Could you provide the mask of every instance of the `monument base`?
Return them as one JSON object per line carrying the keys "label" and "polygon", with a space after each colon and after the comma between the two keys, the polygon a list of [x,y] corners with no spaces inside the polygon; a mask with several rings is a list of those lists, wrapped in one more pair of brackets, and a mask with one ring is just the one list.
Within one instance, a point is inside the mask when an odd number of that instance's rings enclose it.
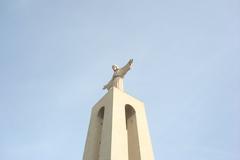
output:
{"label": "monument base", "polygon": [[151,142],[149,134],[146,116],[144,107],[144,103],[129,95],[117,88],[113,87],[95,105],[92,109],[91,118],[86,142],[84,151],[83,160],[152,160],[154,159]]}

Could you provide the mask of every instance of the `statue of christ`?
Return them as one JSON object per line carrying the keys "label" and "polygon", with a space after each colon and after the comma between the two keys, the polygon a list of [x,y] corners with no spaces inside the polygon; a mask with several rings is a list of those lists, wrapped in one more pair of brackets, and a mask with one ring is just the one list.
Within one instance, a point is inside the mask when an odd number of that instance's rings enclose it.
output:
{"label": "statue of christ", "polygon": [[112,77],[110,81],[105,85],[104,85],[103,89],[107,89],[108,90],[113,87],[120,88],[118,89],[123,90],[123,79],[126,74],[131,68],[133,63],[133,59],[130,59],[126,65],[121,68],[120,68],[116,65],[112,65],[112,68],[114,72]]}

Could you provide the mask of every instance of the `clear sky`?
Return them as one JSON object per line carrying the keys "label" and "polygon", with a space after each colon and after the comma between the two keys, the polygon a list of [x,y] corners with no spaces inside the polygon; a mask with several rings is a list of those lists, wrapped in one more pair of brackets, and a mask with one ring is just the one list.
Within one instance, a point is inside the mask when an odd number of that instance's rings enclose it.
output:
{"label": "clear sky", "polygon": [[0,137],[0,160],[80,160],[82,157],[90,116],[91,107],[106,93],[101,88],[111,77],[112,73],[111,68],[112,64],[124,65],[130,57],[134,59],[134,66],[125,79],[125,89],[131,95],[145,102],[151,136],[156,160],[240,160],[240,0],[201,0],[197,1],[183,0],[154,1],[150,0],[125,0],[119,1],[103,0],[0,0]]}

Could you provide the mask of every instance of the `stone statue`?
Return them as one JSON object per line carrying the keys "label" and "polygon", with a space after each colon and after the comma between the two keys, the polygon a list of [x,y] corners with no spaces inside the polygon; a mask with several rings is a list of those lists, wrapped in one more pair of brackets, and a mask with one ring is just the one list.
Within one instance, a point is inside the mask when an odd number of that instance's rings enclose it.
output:
{"label": "stone statue", "polygon": [[133,59],[130,59],[126,65],[124,67],[120,68],[116,65],[112,65],[112,68],[114,72],[111,80],[105,85],[104,85],[103,89],[107,89],[108,90],[113,87],[120,88],[118,89],[123,90],[123,79],[126,74],[131,68],[133,63]]}

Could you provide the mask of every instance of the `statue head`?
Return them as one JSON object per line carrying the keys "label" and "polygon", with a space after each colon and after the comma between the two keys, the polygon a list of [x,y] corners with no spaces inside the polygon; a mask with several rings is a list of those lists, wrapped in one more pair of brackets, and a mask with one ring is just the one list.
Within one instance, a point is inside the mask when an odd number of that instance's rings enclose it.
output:
{"label": "statue head", "polygon": [[113,72],[114,71],[120,70],[118,69],[120,68],[116,65],[112,65]]}

